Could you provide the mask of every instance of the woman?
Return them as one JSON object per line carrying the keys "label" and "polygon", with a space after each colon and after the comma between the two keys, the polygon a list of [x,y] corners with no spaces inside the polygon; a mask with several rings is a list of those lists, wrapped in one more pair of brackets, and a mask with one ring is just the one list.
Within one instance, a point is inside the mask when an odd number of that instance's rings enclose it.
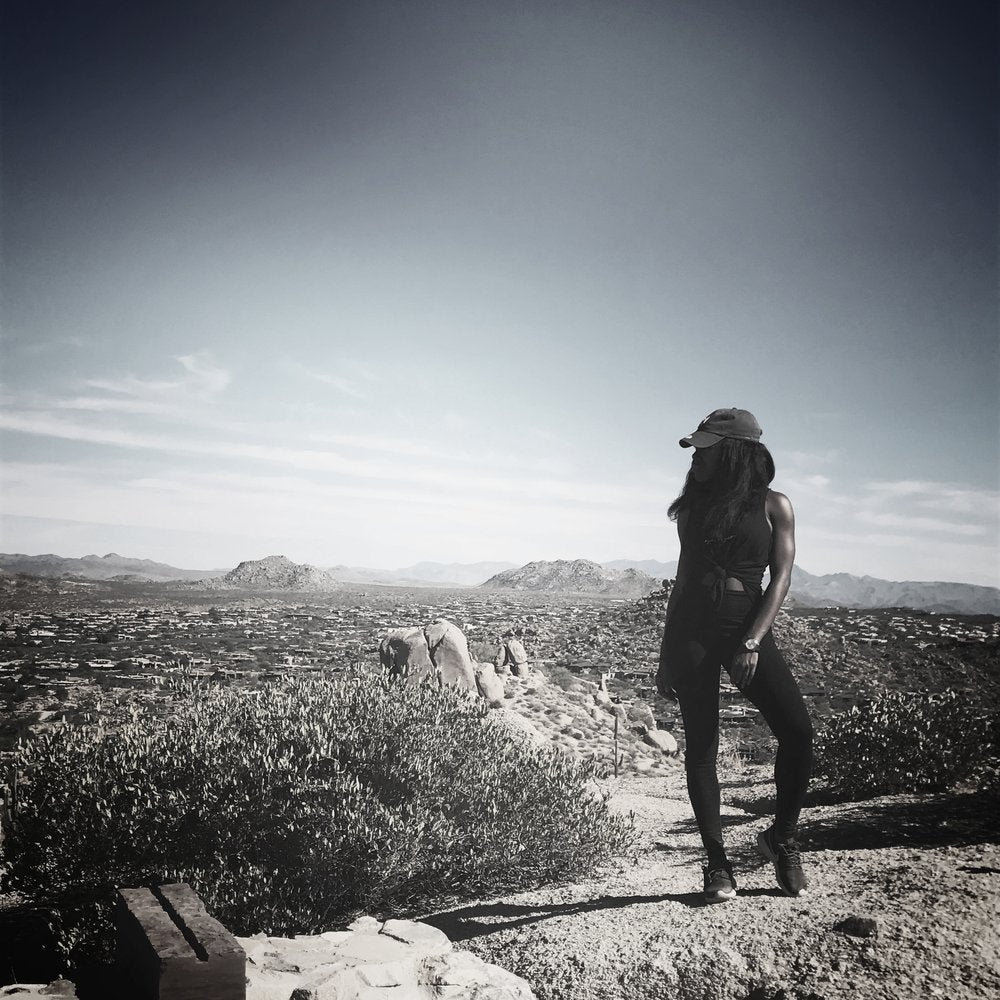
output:
{"label": "woman", "polygon": [[[779,885],[788,895],[801,896],[808,885],[794,837],[812,766],[812,726],[799,688],[773,639],[770,629],[788,591],[795,554],[793,509],[786,496],[769,489],[775,466],[767,449],[760,441],[761,429],[754,415],[744,409],[715,410],[680,445],[694,448],[691,467],[682,492],[668,510],[677,521],[681,548],[675,583],[669,597],[656,687],[663,696],[679,701],[686,740],[685,765],[689,795],[707,855],[704,877],[706,902],[722,902],[736,896],[736,884],[723,842],[716,760],[718,748],[720,666],[726,668],[733,683],[757,707],[778,741],[775,774],[777,798],[775,823],[758,837],[758,849],[773,864]],[[768,565],[771,579],[762,593],[762,575]]]}

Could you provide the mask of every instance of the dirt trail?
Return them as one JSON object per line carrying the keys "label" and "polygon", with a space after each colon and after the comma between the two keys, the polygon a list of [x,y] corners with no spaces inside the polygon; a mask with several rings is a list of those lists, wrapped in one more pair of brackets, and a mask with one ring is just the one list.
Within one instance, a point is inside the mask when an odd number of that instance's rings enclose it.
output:
{"label": "dirt trail", "polygon": [[[707,907],[701,897],[701,847],[679,767],[664,777],[630,775],[607,783],[614,809],[634,812],[638,838],[636,854],[583,881],[464,906],[421,918],[442,928],[457,944],[526,978],[540,1000],[633,1000],[760,998],[764,1000],[841,1000],[882,996],[895,1000],[925,1000],[929,997],[976,1000],[1000,995],[1000,839],[995,799],[979,793],[890,797],[867,802],[811,807],[804,811],[800,837],[812,885],[807,898],[787,899],[776,886],[771,866],[755,855],[755,835],[769,824],[773,793],[767,766],[747,766],[739,777],[724,784],[724,824],[740,890],[736,900]],[[836,927],[851,916],[874,919],[875,936],[854,936]]]}

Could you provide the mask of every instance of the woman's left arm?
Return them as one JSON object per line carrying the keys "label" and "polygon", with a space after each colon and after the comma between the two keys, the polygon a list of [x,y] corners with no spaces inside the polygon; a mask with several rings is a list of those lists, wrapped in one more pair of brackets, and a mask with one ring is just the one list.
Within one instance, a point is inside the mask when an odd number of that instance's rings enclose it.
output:
{"label": "woman's left arm", "polygon": [[[772,626],[789,589],[795,554],[794,513],[790,502],[785,495],[769,490],[765,509],[771,523],[772,535],[769,563],[770,581],[764,593],[756,616],[744,637],[761,640]],[[733,681],[738,687],[743,688],[750,683],[756,670],[757,653],[740,649],[736,654],[729,672]]]}
{"label": "woman's left arm", "polygon": [[772,525],[772,538],[769,565],[770,581],[764,593],[760,608],[746,637],[760,640],[771,627],[789,590],[795,555],[794,514],[791,503],[785,495],[769,490],[765,508]]}

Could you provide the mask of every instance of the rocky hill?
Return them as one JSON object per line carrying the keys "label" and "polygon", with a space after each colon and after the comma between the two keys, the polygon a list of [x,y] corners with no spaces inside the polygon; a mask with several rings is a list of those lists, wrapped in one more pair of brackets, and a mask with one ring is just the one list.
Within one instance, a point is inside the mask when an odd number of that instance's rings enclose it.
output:
{"label": "rocky hill", "polygon": [[226,586],[250,589],[277,590],[329,590],[339,587],[339,581],[330,574],[308,564],[296,564],[283,555],[272,555],[259,560],[245,560],[224,576],[220,582]]}
{"label": "rocky hill", "polygon": [[837,606],[863,609],[902,607],[932,612],[966,614],[1000,614],[1000,589],[963,583],[941,582],[889,581],[867,576],[858,577],[845,573],[814,576],[795,566],[789,594],[798,605],[813,607],[828,607]]}
{"label": "rocky hill", "polygon": [[58,578],[73,577],[91,580],[109,580],[126,577],[139,581],[161,582],[179,580],[192,580],[223,576],[224,570],[209,571],[181,569],[151,560],[125,557],[113,552],[102,556],[90,554],[80,558],[63,557],[55,554],[29,555],[18,553],[0,553],[0,568],[11,573],[21,573],[39,577]]}
{"label": "rocky hill", "polygon": [[498,573],[481,585],[482,589],[495,590],[507,589],[541,592],[582,593],[627,597],[639,597],[658,589],[661,583],[642,571],[634,569],[615,570],[606,568],[590,560],[578,559],[531,562],[519,568]]}

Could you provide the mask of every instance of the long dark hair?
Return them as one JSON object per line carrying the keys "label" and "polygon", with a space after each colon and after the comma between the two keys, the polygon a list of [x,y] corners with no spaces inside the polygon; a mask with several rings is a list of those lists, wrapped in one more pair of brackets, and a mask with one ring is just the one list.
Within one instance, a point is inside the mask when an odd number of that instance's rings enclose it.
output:
{"label": "long dark hair", "polygon": [[766,446],[759,442],[728,438],[724,438],[711,448],[720,450],[718,466],[708,482],[698,483],[689,471],[682,492],[668,508],[668,515],[674,521],[683,510],[704,515],[704,539],[712,541],[722,541],[733,534],[737,525],[762,502],[775,475],[774,462]]}

